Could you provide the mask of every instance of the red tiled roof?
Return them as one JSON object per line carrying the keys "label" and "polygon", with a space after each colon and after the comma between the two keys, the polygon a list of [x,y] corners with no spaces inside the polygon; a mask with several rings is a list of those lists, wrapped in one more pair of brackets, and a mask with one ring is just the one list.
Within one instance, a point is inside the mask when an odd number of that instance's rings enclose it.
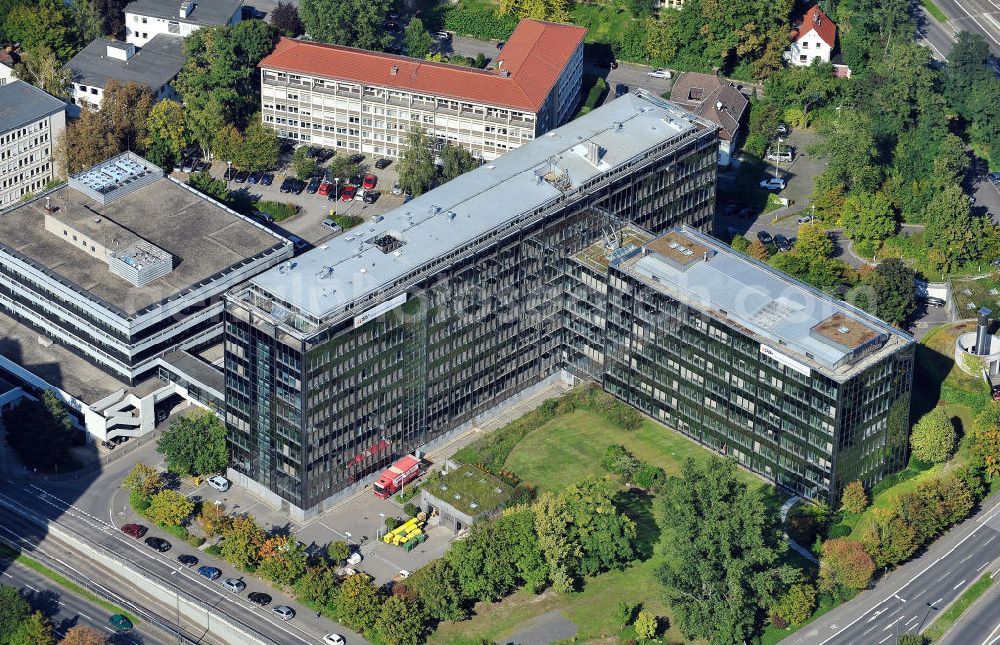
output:
{"label": "red tiled roof", "polygon": [[[396,88],[536,112],[540,110],[567,63],[582,41],[587,30],[581,27],[531,20],[522,20],[498,55],[495,70],[483,70],[346,47],[281,38],[272,53],[260,62],[259,67]],[[502,71],[510,72],[509,76],[503,77]]]}
{"label": "red tiled roof", "polygon": [[822,11],[817,4],[807,11],[803,18],[802,24],[797,29],[793,36],[793,40],[797,41],[801,38],[808,34],[810,30],[815,29],[817,33],[831,48],[835,46],[836,32],[836,24]]}

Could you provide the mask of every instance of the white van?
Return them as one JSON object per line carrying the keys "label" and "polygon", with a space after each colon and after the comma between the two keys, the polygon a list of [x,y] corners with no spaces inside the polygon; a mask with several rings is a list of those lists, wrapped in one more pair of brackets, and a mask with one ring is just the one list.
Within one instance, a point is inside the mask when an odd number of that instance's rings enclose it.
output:
{"label": "white van", "polygon": [[227,478],[220,475],[209,477],[207,481],[208,485],[220,492],[227,492],[231,484]]}
{"label": "white van", "polygon": [[781,151],[773,150],[768,150],[766,157],[767,160],[781,162],[791,162],[794,157],[794,151],[791,147],[779,149]]}

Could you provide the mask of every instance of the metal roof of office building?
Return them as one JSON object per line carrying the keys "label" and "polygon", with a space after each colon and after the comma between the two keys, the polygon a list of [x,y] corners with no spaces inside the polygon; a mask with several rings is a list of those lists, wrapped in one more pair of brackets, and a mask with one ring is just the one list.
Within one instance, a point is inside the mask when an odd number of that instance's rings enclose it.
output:
{"label": "metal roof of office building", "polygon": [[[349,305],[415,276],[421,269],[474,241],[507,231],[511,226],[574,193],[584,184],[621,168],[660,145],[670,146],[697,131],[715,131],[715,125],[643,91],[625,95],[478,168],[387,213],[379,222],[369,221],[292,260],[256,276],[251,283],[280,302],[321,322]],[[596,162],[587,160],[596,153]]]}
{"label": "metal roof of office building", "polygon": [[618,264],[620,270],[640,277],[660,290],[697,309],[714,314],[769,346],[773,357],[780,362],[791,354],[797,367],[818,366],[841,374],[852,370],[871,349],[888,346],[898,348],[913,341],[910,335],[868,314],[749,257],[734,251],[728,246],[701,232],[682,226],[645,244],[646,253],[636,254]]}
{"label": "metal roof of office building", "polygon": [[116,80],[123,84],[134,82],[150,87],[154,92],[174,79],[182,68],[186,59],[183,53],[183,39],[180,35],[159,34],[150,39],[142,48],[136,48],[136,52],[128,61],[107,56],[108,46],[119,48],[127,44],[100,38],[96,39],[75,55],[64,67],[71,71],[71,82],[103,88],[108,80]]}
{"label": "metal roof of office building", "polygon": [[9,131],[23,126],[48,116],[66,108],[66,104],[62,101],[31,85],[19,80],[13,80],[0,86],[0,133]]}

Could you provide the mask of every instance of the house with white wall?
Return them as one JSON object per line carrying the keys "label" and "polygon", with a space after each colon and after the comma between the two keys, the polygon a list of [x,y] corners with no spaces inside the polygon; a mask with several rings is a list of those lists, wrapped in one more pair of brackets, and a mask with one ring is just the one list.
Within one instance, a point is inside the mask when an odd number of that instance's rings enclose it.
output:
{"label": "house with white wall", "polygon": [[802,22],[792,34],[792,41],[788,49],[785,53],[785,58],[789,64],[799,66],[809,66],[817,59],[825,63],[829,63],[836,41],[837,26],[822,10],[817,4],[809,9],[804,16]]}
{"label": "house with white wall", "polygon": [[241,21],[243,0],[136,0],[128,5],[125,10],[127,42],[141,47],[158,34],[168,34],[186,37],[205,26],[218,26],[233,25]]}

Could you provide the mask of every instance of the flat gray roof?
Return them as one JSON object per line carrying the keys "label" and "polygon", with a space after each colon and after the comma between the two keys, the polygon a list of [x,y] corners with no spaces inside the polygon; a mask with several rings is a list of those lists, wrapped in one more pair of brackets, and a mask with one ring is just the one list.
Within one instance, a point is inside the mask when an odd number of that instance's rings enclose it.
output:
{"label": "flat gray roof", "polygon": [[[626,165],[650,149],[696,131],[715,130],[717,126],[655,96],[640,91],[623,96],[484,165],[385,214],[382,220],[363,224],[296,258],[256,276],[250,282],[276,299],[320,321],[342,310],[345,306],[394,283],[455,250],[493,232],[504,232],[509,226],[581,188],[582,184]],[[386,254],[374,241],[389,235],[403,243]],[[595,164],[587,155],[595,149],[599,153]]]}
{"label": "flat gray roof", "polygon": [[127,61],[109,57],[106,50],[109,45],[116,45],[118,41],[111,41],[101,38],[96,39],[75,55],[63,68],[71,70],[71,80],[75,83],[103,88],[108,80],[116,80],[124,84],[131,81],[148,86],[155,91],[172,80],[179,72],[185,61],[183,50],[183,38],[178,35],[158,34],[141,48]]}
{"label": "flat gray roof", "polygon": [[[831,371],[850,372],[859,364],[838,367],[854,349],[879,337],[887,338],[886,346],[896,349],[914,340],[910,335],[848,304],[800,282],[766,265],[734,251],[728,246],[701,232],[681,226],[645,244],[650,252],[633,256],[617,264],[620,270],[641,278],[658,289],[700,310],[708,311],[756,337],[780,353],[793,355],[796,360]],[[684,257],[684,248],[695,253]],[[845,342],[836,342],[842,333]]]}
{"label": "flat gray roof", "polygon": [[[174,256],[174,270],[140,288],[110,272],[107,262],[98,259],[44,228],[46,197],[40,197],[0,214],[0,244],[27,258],[43,269],[76,286],[106,306],[128,316],[272,248],[289,244],[283,238],[169,177],[164,177],[104,206],[67,185],[47,193],[51,205],[59,219],[107,218]],[[104,240],[108,248],[114,248],[114,240]]]}
{"label": "flat gray roof", "polygon": [[0,132],[6,132],[28,124],[65,109],[66,103],[29,84],[19,80],[13,80],[0,86]]}
{"label": "flat gray roof", "polygon": [[125,12],[201,25],[225,25],[243,4],[243,0],[195,0],[193,9],[187,18],[179,18],[179,12],[181,0],[136,0],[126,5]]}

